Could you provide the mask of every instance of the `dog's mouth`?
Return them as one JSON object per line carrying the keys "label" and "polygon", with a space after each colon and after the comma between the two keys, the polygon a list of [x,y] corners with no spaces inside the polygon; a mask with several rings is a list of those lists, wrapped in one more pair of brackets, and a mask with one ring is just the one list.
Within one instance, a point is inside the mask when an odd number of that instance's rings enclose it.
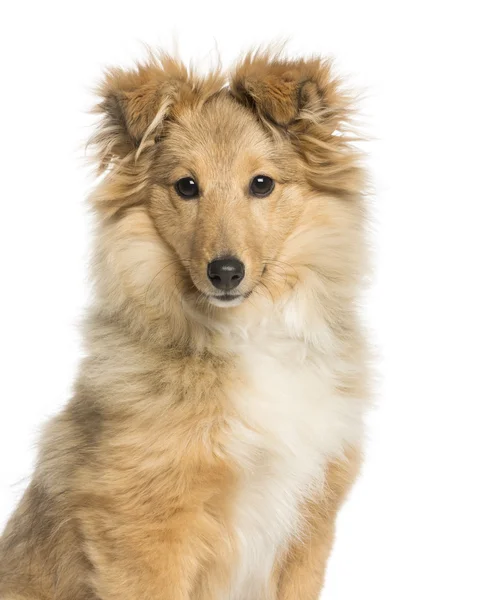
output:
{"label": "dog's mouth", "polygon": [[245,300],[250,296],[253,290],[251,290],[246,293],[242,294],[231,294],[227,293],[216,295],[207,295],[207,300],[213,305],[219,307],[226,307],[226,308],[238,306]]}
{"label": "dog's mouth", "polygon": [[223,295],[208,295],[207,298],[208,302],[213,305],[219,307],[232,307],[240,305],[245,299],[244,295],[239,294],[235,295],[229,294],[225,294]]}

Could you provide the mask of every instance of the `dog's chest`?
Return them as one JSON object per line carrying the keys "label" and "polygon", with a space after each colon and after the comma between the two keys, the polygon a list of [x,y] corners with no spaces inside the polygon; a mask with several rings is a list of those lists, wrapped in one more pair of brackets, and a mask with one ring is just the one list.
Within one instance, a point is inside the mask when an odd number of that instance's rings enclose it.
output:
{"label": "dog's chest", "polygon": [[228,597],[232,600],[243,600],[260,595],[269,581],[277,555],[294,536],[299,536],[303,522],[300,509],[304,500],[318,489],[323,480],[324,470],[328,459],[339,454],[344,446],[356,434],[359,421],[358,415],[337,397],[333,377],[327,364],[303,342],[281,337],[273,339],[265,337],[238,344],[238,382],[231,395],[235,414],[230,420],[231,432],[228,447],[231,456],[239,465],[242,475],[239,491],[233,507],[234,519],[233,528],[238,542],[238,558]]}

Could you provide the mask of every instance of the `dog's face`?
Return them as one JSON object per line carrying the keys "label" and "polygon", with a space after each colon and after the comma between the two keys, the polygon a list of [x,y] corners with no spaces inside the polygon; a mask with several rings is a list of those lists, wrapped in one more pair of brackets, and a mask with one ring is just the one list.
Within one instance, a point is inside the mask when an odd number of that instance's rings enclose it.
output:
{"label": "dog's face", "polygon": [[272,140],[251,112],[224,93],[218,95],[198,109],[183,109],[166,127],[157,157],[151,168],[153,174],[150,201],[150,211],[160,235],[172,247],[184,266],[194,287],[204,300],[221,307],[235,306],[251,295],[262,282],[268,263],[275,260],[284,240],[290,232],[307,195],[299,190],[299,171],[296,159],[287,144]]}
{"label": "dog's face", "polygon": [[[272,301],[307,277],[307,273],[322,271],[323,277],[339,278],[338,260],[357,221],[357,208],[353,198],[359,188],[355,156],[339,131],[345,104],[326,64],[318,60],[288,62],[262,57],[249,57],[234,71],[226,87],[223,77],[215,73],[206,78],[193,78],[182,65],[167,58],[129,72],[111,71],[100,91],[105,98],[99,109],[105,120],[96,138],[103,166],[112,167],[94,198],[98,210],[106,217],[103,255],[115,256],[115,278],[123,277],[121,292],[138,298],[160,295],[166,285],[179,291],[182,299],[195,306],[229,308],[241,305],[256,295],[269,296]],[[327,276],[327,260],[334,274]]]}

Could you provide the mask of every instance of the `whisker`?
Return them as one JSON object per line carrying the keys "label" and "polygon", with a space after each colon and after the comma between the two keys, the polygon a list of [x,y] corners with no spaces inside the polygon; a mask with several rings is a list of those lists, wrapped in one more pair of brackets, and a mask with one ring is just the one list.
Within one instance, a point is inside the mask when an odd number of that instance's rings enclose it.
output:
{"label": "whisker", "polygon": [[[145,297],[144,301],[146,306],[148,305],[148,300],[147,300],[150,289],[153,285],[156,280],[165,269],[175,264],[179,264],[184,268],[185,264],[190,264],[190,259],[173,259],[164,265],[154,276],[151,280],[148,286],[144,295]],[[170,278],[165,281],[167,282]]]}

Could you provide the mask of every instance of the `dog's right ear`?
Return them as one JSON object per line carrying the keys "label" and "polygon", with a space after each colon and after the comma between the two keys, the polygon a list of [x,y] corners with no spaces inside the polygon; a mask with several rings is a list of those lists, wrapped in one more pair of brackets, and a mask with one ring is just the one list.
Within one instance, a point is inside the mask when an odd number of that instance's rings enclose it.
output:
{"label": "dog's right ear", "polygon": [[180,63],[171,59],[167,60],[163,58],[160,62],[150,62],[131,70],[113,69],[108,70],[103,81],[98,87],[97,92],[102,101],[92,111],[103,116],[92,142],[97,150],[100,170],[104,170],[111,163],[125,158],[126,156],[139,153],[146,143],[153,144],[154,138],[160,130],[161,126],[177,96],[179,88],[187,79],[187,69]]}

